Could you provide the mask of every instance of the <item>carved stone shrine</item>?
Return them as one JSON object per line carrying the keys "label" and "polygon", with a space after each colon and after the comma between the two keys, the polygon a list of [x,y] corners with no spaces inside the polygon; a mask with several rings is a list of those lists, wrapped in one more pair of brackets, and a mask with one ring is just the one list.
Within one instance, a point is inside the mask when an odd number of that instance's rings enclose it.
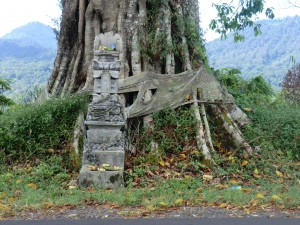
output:
{"label": "carved stone shrine", "polygon": [[120,103],[118,93],[118,81],[120,73],[119,49],[122,43],[119,34],[107,33],[96,37],[95,41],[93,67],[94,86],[92,102],[89,104],[87,117],[85,123],[86,131],[84,143],[83,158],[83,164],[79,178],[79,185],[85,187],[92,185],[108,188],[113,188],[123,186],[124,158],[125,158],[124,143],[124,136],[122,130],[124,130],[125,122],[123,113],[123,109]]}

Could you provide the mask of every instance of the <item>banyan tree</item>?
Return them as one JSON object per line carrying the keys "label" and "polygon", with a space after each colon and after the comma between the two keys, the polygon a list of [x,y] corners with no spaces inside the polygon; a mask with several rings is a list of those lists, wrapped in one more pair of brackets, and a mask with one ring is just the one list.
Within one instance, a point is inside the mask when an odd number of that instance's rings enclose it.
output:
{"label": "banyan tree", "polygon": [[[100,34],[111,33],[119,35],[121,40],[117,45],[112,47],[119,52],[119,90],[118,94],[123,107],[131,106],[128,118],[135,117],[143,117],[145,123],[149,122],[152,113],[167,107],[174,108],[189,104],[193,108],[197,126],[197,132],[196,136],[198,148],[202,150],[204,158],[213,161],[211,154],[214,148],[207,119],[206,108],[211,107],[210,113],[220,120],[223,126],[231,137],[235,144],[247,154],[253,154],[252,149],[243,138],[238,125],[243,125],[247,120],[241,110],[235,106],[232,98],[210,72],[205,52],[200,24],[198,0],[63,0],[62,4],[63,12],[58,44],[58,50],[53,71],[47,86],[48,95],[62,96],[68,93],[85,92],[92,92],[94,83],[93,72],[95,68],[94,57],[94,51],[100,49],[95,44],[95,38]],[[262,11],[263,1],[249,1],[241,3],[247,2],[247,9],[253,13]],[[224,34],[217,20],[211,26]],[[237,16],[234,30],[240,30]],[[224,14],[225,5],[223,9],[218,7],[219,15]],[[168,91],[172,87],[173,91]]]}

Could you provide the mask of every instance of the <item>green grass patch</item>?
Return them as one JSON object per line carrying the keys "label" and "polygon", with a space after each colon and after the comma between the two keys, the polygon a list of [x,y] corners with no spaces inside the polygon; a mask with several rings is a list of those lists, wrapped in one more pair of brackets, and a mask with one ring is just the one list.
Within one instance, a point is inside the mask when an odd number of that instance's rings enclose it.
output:
{"label": "green grass patch", "polygon": [[[131,187],[119,188],[115,190],[100,189],[95,187],[87,189],[69,189],[68,182],[77,175],[71,174],[66,170],[58,166],[61,164],[59,156],[32,167],[14,167],[14,170],[2,168],[3,172],[0,176],[0,205],[1,209],[0,214],[1,217],[15,215],[24,210],[41,210],[51,208],[60,207],[109,204],[121,207],[128,206],[135,206],[144,208],[147,212],[162,208],[184,206],[198,206],[205,205],[209,206],[230,207],[245,209],[252,207],[258,208],[261,206],[277,206],[283,208],[291,208],[299,206],[300,202],[300,189],[298,184],[294,180],[281,178],[268,179],[264,178],[254,179],[250,182],[241,182],[234,184],[231,180],[221,181],[218,177],[214,177],[212,180],[221,182],[216,183],[203,179],[202,174],[197,177],[175,178],[164,179],[160,177],[154,177],[150,186],[142,188],[140,187],[135,188]],[[242,188],[234,189],[235,185],[240,185]]]}

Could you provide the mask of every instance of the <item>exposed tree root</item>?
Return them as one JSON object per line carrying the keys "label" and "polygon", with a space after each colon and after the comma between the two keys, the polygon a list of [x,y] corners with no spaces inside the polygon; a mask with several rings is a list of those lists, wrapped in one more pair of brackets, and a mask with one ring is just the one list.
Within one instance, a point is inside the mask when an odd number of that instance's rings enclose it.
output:
{"label": "exposed tree root", "polygon": [[72,146],[75,153],[79,156],[79,152],[80,146],[79,148],[80,142],[80,137],[82,134],[82,128],[84,121],[84,113],[82,112],[80,112],[77,118],[74,129],[73,138],[73,142]]}
{"label": "exposed tree root", "polygon": [[212,105],[212,106],[215,116],[219,117],[222,121],[223,122],[223,126],[230,135],[231,135],[232,139],[236,145],[236,146],[241,147],[246,151],[244,152],[245,156],[253,155],[253,150],[251,146],[247,143],[243,137],[241,132],[237,125],[231,117],[225,107]]}
{"label": "exposed tree root", "polygon": [[205,134],[206,142],[207,142],[209,147],[212,152],[215,152],[215,148],[214,150],[211,134],[209,124],[207,118],[205,107],[204,103],[201,103],[201,115],[203,119],[205,127]]}
{"label": "exposed tree root", "polygon": [[216,164],[213,159],[211,155],[210,151],[207,145],[206,146],[205,135],[203,125],[199,109],[199,106],[197,102],[197,95],[196,91],[194,91],[193,96],[194,104],[193,102],[193,107],[195,118],[197,122],[196,139],[198,148],[202,151],[202,154],[205,160],[209,161],[213,164]]}

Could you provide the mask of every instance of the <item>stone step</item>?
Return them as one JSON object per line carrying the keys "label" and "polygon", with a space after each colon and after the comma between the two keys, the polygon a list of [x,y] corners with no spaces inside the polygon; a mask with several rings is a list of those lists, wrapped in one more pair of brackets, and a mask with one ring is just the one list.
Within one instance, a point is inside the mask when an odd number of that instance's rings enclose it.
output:
{"label": "stone step", "polygon": [[97,150],[90,154],[88,152],[84,152],[83,155],[83,164],[88,165],[92,164],[94,165],[101,166],[104,164],[108,164],[112,166],[116,166],[119,167],[124,168],[125,152],[123,151],[101,151]]}
{"label": "stone step", "polygon": [[124,172],[123,170],[115,171],[90,171],[89,167],[87,165],[83,166],[80,172],[79,179],[79,186],[84,187],[95,186],[99,186],[105,188],[113,188],[122,187],[124,184],[123,174]]}

